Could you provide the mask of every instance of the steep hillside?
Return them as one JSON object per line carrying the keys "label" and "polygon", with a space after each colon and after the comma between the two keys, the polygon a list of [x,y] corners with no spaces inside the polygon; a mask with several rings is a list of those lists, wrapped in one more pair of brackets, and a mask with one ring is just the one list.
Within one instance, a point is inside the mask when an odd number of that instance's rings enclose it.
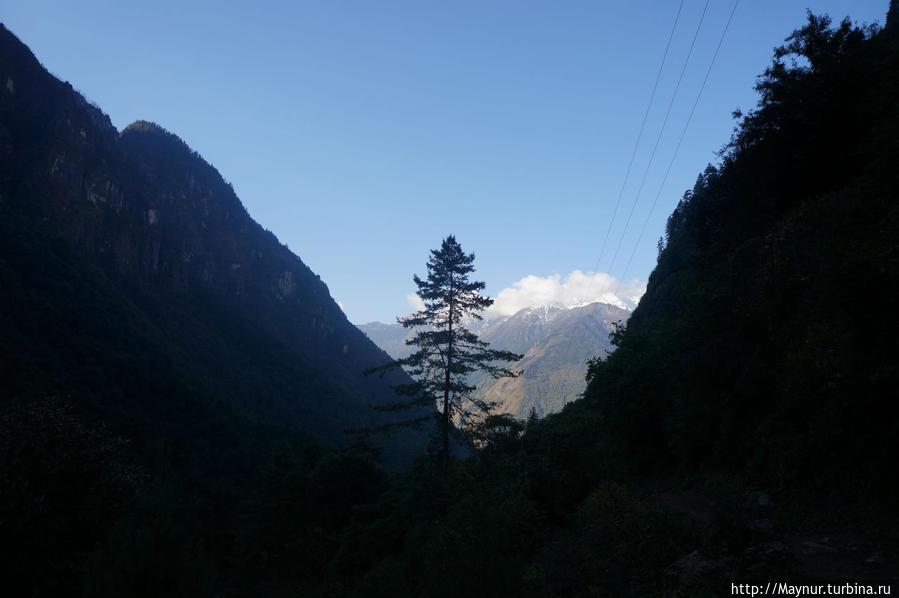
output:
{"label": "steep hillside", "polygon": [[552,321],[567,309],[561,305],[552,305],[526,308],[522,309],[510,316],[489,321],[484,329],[480,332],[480,336],[492,344],[502,347],[517,353],[524,354],[534,346],[546,333]]}
{"label": "steep hillside", "polygon": [[271,234],[254,222],[222,175],[174,135],[151,123],[137,121],[119,134],[99,108],[89,104],[71,87],[48,74],[25,46],[4,28],[0,29],[0,306],[4,315],[0,339],[0,392],[8,402],[63,395],[83,409],[99,412],[142,443],[172,442],[188,448],[181,457],[197,461],[202,469],[240,467],[247,463],[224,455],[249,450],[244,422],[255,421],[304,430],[330,442],[347,443],[345,429],[373,425],[379,420],[370,405],[395,400],[388,381],[362,375],[364,368],[383,362],[386,356],[347,321],[323,282]]}
{"label": "steep hillside", "polygon": [[496,325],[485,330],[481,337],[497,347],[514,347],[510,350],[523,353],[524,357],[510,368],[522,372],[517,378],[483,379],[478,386],[478,394],[485,399],[500,402],[500,411],[524,418],[534,409],[539,416],[560,411],[567,404],[577,399],[584,390],[588,360],[606,356],[613,348],[608,338],[616,322],[626,322],[630,313],[615,306],[599,303],[567,309],[538,308],[523,310]]}
{"label": "steep hillside", "polygon": [[[892,1],[886,30],[860,29],[814,17],[776,53],[774,65],[759,79],[760,105],[742,120],[718,167],[708,168],[671,216],[662,253],[644,296],[609,358],[593,363],[584,399],[568,404],[561,413],[525,422],[524,431],[503,419],[477,457],[446,475],[421,473],[380,504],[386,515],[355,528],[344,546],[365,545],[365,553],[340,561],[355,574],[355,595],[373,595],[387,587],[393,595],[638,596],[717,596],[733,594],[735,580],[786,580],[790,584],[852,580],[846,593],[878,593],[877,583],[896,585],[899,574],[895,463],[899,450],[896,412],[899,257],[899,143],[899,3]],[[377,544],[380,531],[388,529],[392,540]],[[446,585],[447,572],[466,571]],[[397,543],[395,529],[407,532]]]}
{"label": "steep hillside", "polygon": [[[142,202],[143,225],[127,225],[119,246],[90,231],[117,214],[95,196],[73,194],[63,218],[44,208],[54,178],[33,167],[23,178],[5,160],[53,167],[55,152],[34,150],[68,125],[25,136],[7,110],[26,73],[0,71],[1,162],[0,334],[0,573],[10,595],[436,597],[719,596],[753,592],[750,583],[776,582],[775,594],[813,592],[884,595],[899,582],[896,460],[899,450],[895,389],[899,384],[896,305],[899,287],[899,2],[892,0],[886,29],[860,29],[815,17],[795,33],[757,84],[762,97],[756,110],[742,117],[719,165],[706,170],[670,217],[662,251],[644,297],[606,359],[592,361],[585,397],[544,418],[490,418],[480,430],[470,454],[443,464],[425,459],[391,477],[378,470],[368,449],[333,453],[288,437],[283,427],[252,415],[261,405],[229,387],[249,375],[329,392],[327,371],[305,369],[304,342],[314,343],[321,332],[282,320],[312,338],[292,341],[290,331],[270,332],[271,322],[236,309],[257,292],[270,305],[290,305],[300,288],[236,278],[250,263],[237,252],[205,269],[182,260],[187,285],[173,281],[174,254],[132,241],[140,230],[151,240],[173,206],[154,194],[122,193]],[[178,455],[229,465],[214,480],[222,484],[253,447],[279,434],[285,438],[241,500],[228,502],[170,473]],[[138,438],[163,467],[133,464],[127,441],[85,415],[91,405],[102,414],[119,404],[118,429],[150,430]],[[174,140],[154,127],[140,125],[137,139]],[[542,318],[531,313],[526,332],[504,338],[527,340]],[[125,157],[128,135],[108,139]],[[54,88],[28,102],[41,111]],[[84,164],[136,164],[90,159]],[[272,402],[275,417],[289,408]],[[305,279],[298,265],[291,280]]]}
{"label": "steep hillside", "polygon": [[892,495],[897,478],[881,474],[894,467],[899,450],[899,427],[894,396],[897,385],[897,298],[899,294],[899,169],[899,43],[894,22],[883,32],[855,29],[847,21],[831,29],[827,17],[810,17],[809,24],[790,38],[756,86],[762,97],[758,108],[743,117],[718,167],[708,167],[668,220],[665,247],[617,351],[592,370],[584,408],[598,409],[607,422],[602,429],[619,443],[625,456],[639,467],[715,465],[744,471],[771,488],[829,494],[844,489]]}

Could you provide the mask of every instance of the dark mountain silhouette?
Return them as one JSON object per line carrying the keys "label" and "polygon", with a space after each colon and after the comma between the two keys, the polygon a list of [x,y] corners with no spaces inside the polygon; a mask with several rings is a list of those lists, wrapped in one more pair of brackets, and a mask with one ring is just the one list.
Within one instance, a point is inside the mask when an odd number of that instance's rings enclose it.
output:
{"label": "dark mountain silhouette", "polygon": [[[614,353],[591,364],[585,397],[544,418],[494,418],[486,423],[467,457],[438,468],[424,459],[402,473],[386,477],[364,452],[329,452],[293,439],[275,452],[242,500],[227,503],[214,491],[196,492],[194,475],[148,486],[128,456],[141,453],[190,472],[193,458],[206,473],[205,489],[225,482],[237,463],[251,463],[262,440],[284,429],[271,422],[292,412],[273,389],[248,397],[258,379],[351,407],[358,404],[334,388],[329,363],[344,353],[340,318],[328,316],[327,290],[273,241],[267,246],[285,259],[259,274],[231,226],[242,218],[237,201],[218,203],[193,223],[197,244],[170,250],[165,231],[182,230],[176,207],[198,195],[159,172],[189,172],[219,199],[227,187],[169,163],[193,160],[190,153],[151,149],[178,141],[148,124],[120,136],[67,86],[51,79],[6,31],[0,49],[0,318],[0,378],[0,572],[11,595],[435,596],[714,596],[752,592],[744,584],[776,581],[780,593],[797,593],[797,584],[837,584],[843,593],[882,594],[899,580],[896,460],[899,450],[896,410],[899,273],[899,46],[897,2],[892,0],[885,29],[861,28],[812,15],[775,53],[773,63],[758,80],[759,106],[740,118],[732,140],[670,215],[656,269],[625,330],[613,333]],[[133,434],[138,450],[90,417],[95,412]],[[244,313],[250,305],[265,305],[273,317]],[[322,361],[308,354],[321,344]],[[19,104],[20,90],[36,90]]]}
{"label": "dark mountain silhouette", "polygon": [[[703,171],[669,218],[662,249],[644,295],[622,334],[614,334],[615,352],[592,365],[584,398],[545,418],[527,421],[524,434],[508,422],[481,452],[478,462],[461,465],[448,490],[453,496],[445,515],[421,533],[428,509],[399,507],[346,541],[359,544],[394,519],[411,520],[403,550],[359,568],[357,592],[375,592],[391,579],[398,595],[647,596],[657,595],[718,596],[734,592],[734,580],[762,578],[826,584],[837,578],[895,587],[899,570],[895,467],[899,449],[895,390],[899,384],[896,303],[899,292],[899,48],[897,3],[893,0],[884,31],[813,16],[776,51],[773,63],[758,80],[759,106],[740,119],[718,165]],[[445,593],[437,581],[444,571],[464,571]],[[492,556],[487,563],[470,558],[472,551]]]}
{"label": "dark mountain silhouette", "polygon": [[668,219],[664,249],[617,351],[594,370],[584,403],[608,415],[608,430],[642,466],[711,465],[739,467],[784,490],[819,484],[829,492],[859,484],[890,493],[896,479],[879,475],[899,454],[894,391],[898,382],[896,297],[899,290],[897,204],[899,149],[899,56],[895,34],[853,27],[848,20],[832,28],[827,17],[811,17],[808,25],[791,37],[756,85],[762,97],[759,107],[743,117],[718,166],[707,168]]}
{"label": "dark mountain silhouette", "polygon": [[[223,176],[177,137],[154,123],[139,121],[118,132],[104,114],[71,87],[48,74],[25,46],[3,27],[0,31],[0,292],[3,327],[0,336],[0,394],[12,401],[63,395],[82,408],[105,414],[147,444],[173,440],[204,469],[223,470],[245,463],[226,458],[227,450],[247,450],[240,438],[249,433],[240,420],[297,428],[329,442],[347,444],[345,429],[374,425],[382,417],[369,406],[395,400],[388,383],[400,381],[362,376],[363,369],[383,362],[386,356],[347,321],[323,282],[269,232],[253,221]],[[418,442],[417,437],[407,435],[392,452],[395,456]]]}

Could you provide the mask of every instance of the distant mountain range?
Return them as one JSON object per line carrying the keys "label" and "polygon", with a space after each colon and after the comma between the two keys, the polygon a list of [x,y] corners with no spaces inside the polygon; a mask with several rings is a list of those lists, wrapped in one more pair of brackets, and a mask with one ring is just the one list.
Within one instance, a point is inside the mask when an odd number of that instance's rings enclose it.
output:
{"label": "distant mountain range", "polygon": [[[472,380],[478,388],[480,398],[500,402],[500,411],[525,418],[533,407],[539,415],[557,412],[583,392],[588,360],[595,357],[604,357],[613,350],[608,338],[615,322],[626,322],[631,312],[612,305],[597,302],[575,307],[556,305],[525,308],[510,316],[489,318],[479,327],[478,334],[494,348],[513,351],[525,356],[511,368],[522,372],[519,377],[494,380],[482,374],[473,376]],[[412,351],[405,343],[407,331],[398,324],[371,322],[358,327],[375,343],[394,358],[402,358]]]}
{"label": "distant mountain range", "polygon": [[[12,402],[54,396],[105,419],[143,446],[166,446],[205,469],[238,470],[250,460],[233,452],[249,451],[272,436],[272,428],[297,431],[342,445],[352,440],[344,430],[381,424],[385,417],[370,406],[396,400],[389,384],[403,381],[404,375],[382,379],[362,375],[364,368],[381,363],[388,357],[353,326],[331,298],[327,286],[300,259],[251,218],[227,181],[183,141],[156,124],[139,121],[119,132],[101,110],[45,70],[25,45],[0,25],[0,383],[0,395]],[[392,439],[415,454],[423,445],[422,434]]]}

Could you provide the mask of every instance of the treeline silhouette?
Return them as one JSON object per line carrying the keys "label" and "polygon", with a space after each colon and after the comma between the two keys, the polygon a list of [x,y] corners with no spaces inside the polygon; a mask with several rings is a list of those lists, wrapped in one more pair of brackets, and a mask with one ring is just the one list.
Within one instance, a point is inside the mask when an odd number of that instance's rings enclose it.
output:
{"label": "treeline silhouette", "polygon": [[889,501],[897,489],[895,477],[882,475],[894,466],[899,447],[894,402],[889,399],[897,382],[896,360],[897,206],[899,138],[896,35],[852,27],[848,20],[832,28],[828,18],[809,15],[809,23],[775,52],[775,61],[756,82],[761,104],[743,117],[718,167],[709,167],[668,218],[663,249],[643,300],[635,311],[614,355],[592,366],[585,402],[604,414],[603,430],[622,446],[630,464],[637,469],[714,466],[740,470],[768,487],[817,495],[851,489]]}
{"label": "treeline silhouette", "polygon": [[[860,28],[814,16],[775,53],[774,64],[759,78],[760,105],[742,117],[719,165],[703,172],[669,219],[659,260],[640,305],[614,340],[618,349],[608,358],[591,362],[585,396],[559,414],[486,434],[477,449],[442,468],[427,454],[406,470],[387,474],[377,462],[378,449],[363,444],[341,449],[232,408],[210,389],[204,402],[186,401],[168,375],[132,381],[162,393],[175,389],[163,409],[187,409],[182,433],[160,434],[155,411],[109,414],[115,405],[87,402],[65,390],[98,370],[52,353],[77,349],[44,343],[26,357],[4,362],[4,374],[19,400],[3,402],[1,515],[4,583],[29,595],[240,596],[525,596],[718,595],[729,592],[732,580],[815,575],[790,547],[789,534],[810,525],[847,525],[859,535],[875,529],[895,551],[897,420],[892,396],[897,385],[897,190],[899,186],[899,40],[894,3],[886,29]],[[87,291],[77,277],[56,277],[71,284],[61,292],[87,309],[97,300],[124,322],[144,316],[114,302],[115,283]],[[25,255],[37,272],[68,268],[68,254],[41,245]],[[141,351],[124,336],[90,336],[100,359]],[[734,508],[677,507],[671,496],[687,489]],[[72,375],[42,385],[41,359],[64,360]],[[224,468],[186,467],[180,460],[207,454]],[[24,340],[47,322],[32,322],[11,327]],[[163,334],[157,347],[146,359],[165,360],[168,340]],[[746,519],[742,502],[750,488],[754,519]],[[30,289],[26,284],[15,295],[3,294],[6,309]],[[21,345],[4,335],[5,357]],[[176,373],[178,364],[165,362],[156,369]],[[50,305],[50,319],[68,314]]]}

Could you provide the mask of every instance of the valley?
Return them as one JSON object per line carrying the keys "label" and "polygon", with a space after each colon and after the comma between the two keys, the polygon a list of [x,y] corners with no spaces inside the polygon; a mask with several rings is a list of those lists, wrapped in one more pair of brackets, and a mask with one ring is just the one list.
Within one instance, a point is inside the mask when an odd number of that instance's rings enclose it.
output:
{"label": "valley", "polygon": [[[475,394],[484,400],[498,403],[497,411],[523,419],[533,410],[540,417],[561,411],[565,405],[577,399],[586,387],[585,378],[588,360],[606,357],[613,349],[608,337],[617,322],[626,323],[629,314],[627,310],[605,303],[591,303],[570,308],[560,305],[525,308],[510,316],[490,317],[474,326],[481,338],[492,346],[523,354],[523,359],[511,365],[511,369],[522,372],[519,377],[494,379],[482,373],[471,374],[470,382],[477,387]],[[395,359],[405,357],[411,350],[404,342],[408,333],[398,324],[374,322],[357,326],[377,345]]]}
{"label": "valley", "polygon": [[[215,19],[236,18],[225,5],[145,28],[158,6],[127,16],[121,63],[130,69],[141,43],[164,49],[167,34],[186,26],[198,48],[239,47],[240,59],[226,69],[201,68],[207,81],[239,74],[241,86],[209,87],[206,101],[189,107],[198,80],[172,78],[164,93],[130,96],[194,116],[238,103],[245,122],[215,121],[254,165],[259,154],[286,171],[355,184],[356,202],[342,203],[327,184],[312,191],[266,187],[291,196],[291,216],[316,256],[349,255],[344,287],[373,300],[393,263],[412,263],[409,328],[376,322],[355,326],[320,275],[253,217],[224,173],[163,124],[141,119],[117,128],[108,114],[44,65],[6,25],[0,26],[0,578],[9,596],[159,596],[363,598],[722,596],[748,583],[837,584],[899,590],[897,494],[899,338],[899,1],[890,0],[882,27],[807,12],[755,80],[756,105],[733,112],[734,130],[674,205],[655,244],[648,282],[574,270],[570,276],[508,275],[495,299],[485,295],[487,272],[498,278],[517,251],[494,239],[511,231],[530,249],[537,231],[513,226],[561,214],[567,227],[526,264],[532,273],[571,250],[592,261],[613,228],[591,201],[575,204],[565,175],[511,159],[496,180],[484,161],[527,145],[549,148],[541,164],[571,162],[554,132],[568,122],[607,145],[564,100],[540,98],[557,120],[509,120],[517,102],[491,100],[489,85],[468,85],[438,114],[413,110],[426,92],[451,93],[461,72],[532,79],[544,51],[620,66],[598,50],[595,23],[568,6],[549,16],[525,5],[497,12],[454,7],[455,24],[415,12],[420,31],[465,31],[460,39],[415,35],[417,28],[377,29],[386,45],[359,41],[379,26],[408,23],[379,5],[377,14],[329,9],[260,29],[241,13],[241,38],[224,36]],[[303,122],[316,147],[282,159],[276,146],[306,114],[278,103],[284,86],[298,82],[332,108],[340,125],[316,130],[323,108]],[[527,129],[528,144],[504,142],[479,155],[470,141],[491,136],[473,112],[492,109],[489,122]],[[403,207],[427,224],[378,226],[382,199],[404,190],[417,199]],[[446,120],[458,137],[435,175],[422,148]],[[519,178],[539,192],[540,211],[529,211],[513,193],[498,200],[492,183]],[[726,23],[754,43],[764,23],[734,2]],[[103,5],[64,37],[74,55],[96,19],[120,14]],[[485,68],[515,35],[525,35],[525,59],[511,51],[513,68]],[[290,68],[265,68],[281,55],[264,42],[288,32]],[[485,193],[459,199],[443,185],[456,176]],[[345,143],[352,176],[321,157]],[[502,24],[482,47],[468,39],[486,22]],[[462,231],[445,231],[444,212],[465,213]],[[195,52],[153,59],[175,72]],[[308,39],[295,31],[309,22],[335,27]],[[588,20],[588,51],[569,42]],[[433,77],[402,77],[422,59]],[[610,98],[626,77],[596,88]],[[642,14],[627,36],[654,24]],[[565,74],[568,62],[553,60],[547,72]],[[392,253],[367,240],[387,235]],[[396,145],[366,146],[374,133]],[[538,38],[563,17],[557,37]],[[569,140],[580,159],[594,151]],[[609,290],[628,286],[627,301]],[[774,5],[759,9],[776,22]]]}

